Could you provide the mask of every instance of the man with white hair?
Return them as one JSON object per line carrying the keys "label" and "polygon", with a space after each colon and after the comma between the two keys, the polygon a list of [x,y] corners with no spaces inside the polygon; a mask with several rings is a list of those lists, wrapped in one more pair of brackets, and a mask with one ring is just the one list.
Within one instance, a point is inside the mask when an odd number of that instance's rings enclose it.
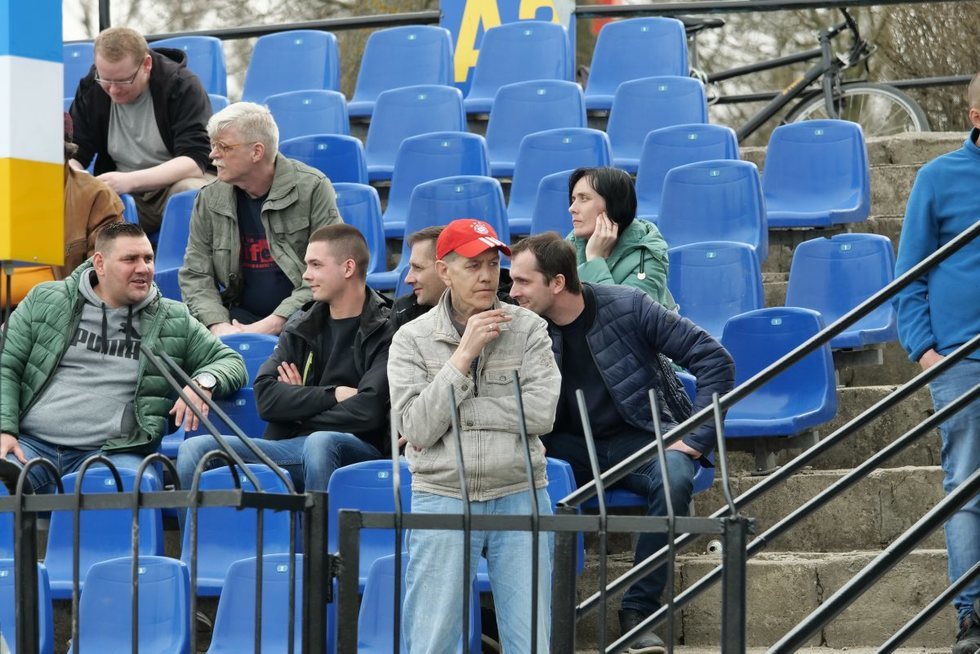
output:
{"label": "man with white hair", "polygon": [[303,280],[305,251],[311,234],[322,226],[343,222],[337,209],[334,188],[322,173],[302,163],[282,156],[278,151],[278,129],[267,107],[240,101],[213,115],[206,126],[211,146],[210,157],[217,169],[218,180],[201,189],[194,206],[184,264],[179,273],[180,290],[193,315],[217,335],[239,332],[279,334],[287,318],[313,297]]}

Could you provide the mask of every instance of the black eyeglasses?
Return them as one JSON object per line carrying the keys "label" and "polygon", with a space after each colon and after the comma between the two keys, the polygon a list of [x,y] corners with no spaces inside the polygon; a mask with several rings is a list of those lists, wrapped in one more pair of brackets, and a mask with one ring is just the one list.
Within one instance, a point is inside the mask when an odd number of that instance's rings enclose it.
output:
{"label": "black eyeglasses", "polygon": [[119,86],[126,86],[134,84],[137,76],[142,68],[140,64],[132,76],[127,79],[121,80],[110,80],[102,78],[96,71],[95,81],[104,87],[108,87],[112,85]]}

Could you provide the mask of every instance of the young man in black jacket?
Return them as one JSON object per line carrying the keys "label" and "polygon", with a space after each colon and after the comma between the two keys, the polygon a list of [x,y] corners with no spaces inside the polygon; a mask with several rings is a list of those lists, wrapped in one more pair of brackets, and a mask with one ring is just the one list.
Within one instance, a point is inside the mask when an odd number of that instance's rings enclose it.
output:
{"label": "young man in black jacket", "polygon": [[[312,291],[314,301],[292,316],[284,328],[272,357],[261,366],[254,384],[259,414],[268,424],[264,438],[253,441],[274,461],[290,473],[298,489],[325,491],[332,472],[341,466],[381,457],[386,448],[389,394],[386,370],[389,344],[394,330],[384,300],[364,284],[369,256],[367,243],[357,228],[339,223],[319,228],[311,235],[305,258],[307,267],[304,278]],[[200,436],[186,440],[179,448],[177,468],[182,487],[190,487],[197,463],[211,450],[218,449],[212,436]],[[258,460],[241,441],[233,438],[228,441],[247,462]]]}
{"label": "young man in black jacket", "polygon": [[[561,391],[554,431],[541,439],[549,456],[569,461],[580,485],[593,478],[575,395],[577,389],[583,390],[601,469],[605,471],[655,440],[648,390],[656,390],[664,433],[691,415],[691,405],[670,366],[661,364],[663,354],[697,376],[696,411],[710,405],[713,393],[724,394],[734,387],[734,364],[728,352],[704,330],[662,306],[638,289],[616,285],[581,284],[578,278],[575,250],[554,231],[527,238],[513,247],[511,296],[521,305],[546,318],[562,378]],[[666,450],[672,504],[676,515],[686,516],[691,501],[694,477],[715,445],[714,425],[706,423]],[[624,634],[659,608],[667,572],[661,568],[635,583],[624,595],[619,619]],[[620,485],[647,498],[648,515],[666,516],[665,496],[658,462],[652,461],[624,478]],[[667,544],[665,533],[640,534],[635,551],[635,564],[645,560]],[[664,643],[651,631],[631,646],[630,652],[663,653]]]}

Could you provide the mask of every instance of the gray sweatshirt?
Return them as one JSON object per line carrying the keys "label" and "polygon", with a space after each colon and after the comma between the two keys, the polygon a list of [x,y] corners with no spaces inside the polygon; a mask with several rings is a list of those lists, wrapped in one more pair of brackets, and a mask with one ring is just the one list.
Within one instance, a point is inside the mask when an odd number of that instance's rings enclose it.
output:
{"label": "gray sweatshirt", "polygon": [[79,449],[97,449],[108,439],[131,433],[135,426],[134,402],[140,354],[141,312],[157,295],[155,286],[143,301],[115,309],[108,307],[94,291],[93,285],[98,283],[94,270],[80,279],[80,292],[85,301],[77,329],[45,390],[20,423],[20,432],[54,444]]}

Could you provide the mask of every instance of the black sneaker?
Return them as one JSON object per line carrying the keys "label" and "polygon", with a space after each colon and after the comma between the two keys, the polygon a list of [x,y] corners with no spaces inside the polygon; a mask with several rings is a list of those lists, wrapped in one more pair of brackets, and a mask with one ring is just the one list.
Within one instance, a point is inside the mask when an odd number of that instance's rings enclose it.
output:
{"label": "black sneaker", "polygon": [[975,601],[973,612],[961,621],[960,627],[957,637],[956,643],[953,648],[952,654],[977,654],[980,650],[980,599]]}
{"label": "black sneaker", "polygon": [[[664,642],[651,630],[650,630],[633,643],[626,651],[632,654],[664,654],[665,650]],[[625,634],[633,629],[642,622],[647,616],[634,609],[623,609],[619,611],[619,618],[621,634]]]}

